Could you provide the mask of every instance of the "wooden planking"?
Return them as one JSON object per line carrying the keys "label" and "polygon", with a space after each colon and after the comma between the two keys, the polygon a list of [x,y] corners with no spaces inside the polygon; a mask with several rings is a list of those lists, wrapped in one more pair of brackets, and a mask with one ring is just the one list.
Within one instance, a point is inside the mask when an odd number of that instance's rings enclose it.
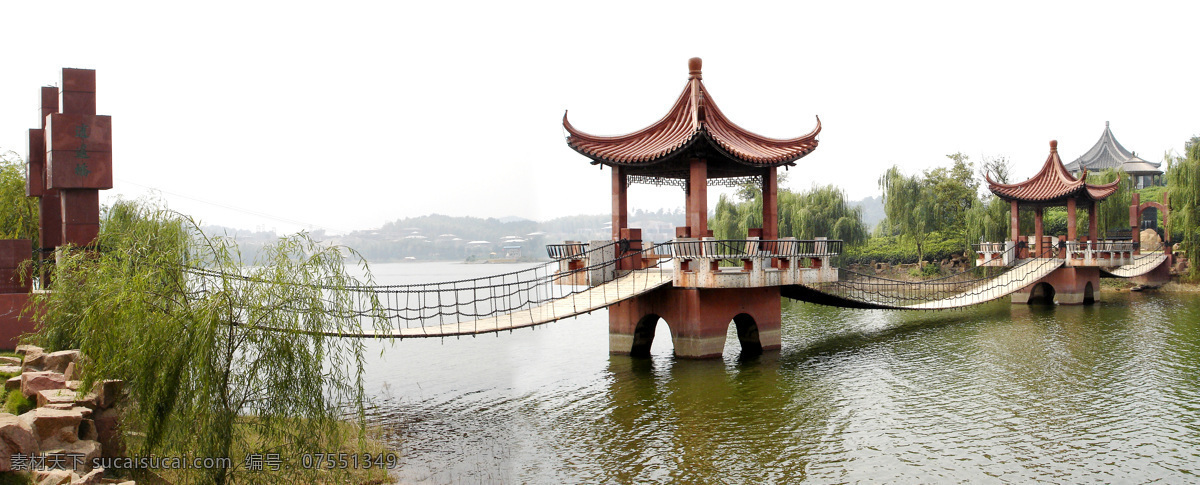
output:
{"label": "wooden planking", "polygon": [[1062,261],[1057,259],[1044,259],[1040,258],[1025,260],[1002,275],[987,281],[969,290],[947,298],[914,305],[898,307],[902,309],[927,310],[936,310],[957,308],[979,304],[998,299],[1020,290],[1048,275],[1062,265]]}
{"label": "wooden planking", "polygon": [[1134,258],[1134,262],[1130,264],[1111,268],[1102,268],[1101,270],[1112,275],[1124,278],[1130,278],[1143,275],[1155,269],[1167,259],[1165,253],[1160,252],[1144,253]]}

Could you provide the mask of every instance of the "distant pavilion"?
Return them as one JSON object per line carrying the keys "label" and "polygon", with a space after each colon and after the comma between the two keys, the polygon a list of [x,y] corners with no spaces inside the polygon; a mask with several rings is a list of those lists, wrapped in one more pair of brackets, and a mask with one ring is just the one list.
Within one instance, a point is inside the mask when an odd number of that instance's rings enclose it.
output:
{"label": "distant pavilion", "polygon": [[1098,172],[1114,168],[1119,169],[1132,176],[1135,188],[1139,189],[1160,184],[1163,171],[1159,168],[1161,163],[1150,162],[1139,157],[1125,148],[1117,141],[1112,133],[1108,121],[1100,138],[1093,147],[1078,158],[1065,166],[1066,170],[1077,174],[1085,171],[1090,172]]}

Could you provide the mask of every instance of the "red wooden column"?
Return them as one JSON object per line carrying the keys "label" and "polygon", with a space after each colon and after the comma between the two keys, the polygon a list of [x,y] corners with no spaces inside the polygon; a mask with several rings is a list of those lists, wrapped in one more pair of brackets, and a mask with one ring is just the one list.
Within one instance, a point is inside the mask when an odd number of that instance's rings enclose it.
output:
{"label": "red wooden column", "polygon": [[1070,197],[1067,201],[1067,240],[1075,243],[1077,235],[1076,200]]}
{"label": "red wooden column", "polygon": [[1089,247],[1094,250],[1097,248],[1098,234],[1098,223],[1097,205],[1095,201],[1092,201],[1089,205],[1089,226],[1088,231]]}
{"label": "red wooden column", "polygon": [[763,223],[762,228],[763,232],[762,239],[767,240],[773,240],[778,239],[779,235],[778,204],[778,179],[776,167],[772,167],[767,170],[763,177],[762,190],[763,198],[762,217]]}
{"label": "red wooden column", "polygon": [[1140,201],[1140,195],[1135,192],[1132,196],[1131,206],[1129,211],[1131,231],[1131,239],[1137,249],[1134,250],[1134,254],[1140,254],[1140,218],[1141,214]]}
{"label": "red wooden column", "polygon": [[1044,232],[1043,227],[1043,208],[1039,206],[1035,208],[1035,252],[1033,257],[1043,257],[1043,247],[1042,240]]}
{"label": "red wooden column", "polygon": [[1015,245],[1019,243],[1020,236],[1019,229],[1019,206],[1018,201],[1012,199],[1010,210],[1011,234],[1011,239]]}
{"label": "red wooden column", "polygon": [[704,159],[692,158],[690,162],[690,168],[687,199],[687,221],[692,237],[699,238],[707,236],[707,165]]}
{"label": "red wooden column", "polygon": [[620,239],[620,230],[628,227],[628,218],[627,183],[626,168],[619,166],[614,166],[612,170],[612,237],[614,241]]}
{"label": "red wooden column", "polygon": [[99,190],[112,188],[111,116],[96,116],[96,79],[94,70],[64,68],[62,72],[61,112],[47,115],[45,127],[47,188],[59,190],[61,200],[61,219],[62,243],[89,247],[94,241],[99,231]]}

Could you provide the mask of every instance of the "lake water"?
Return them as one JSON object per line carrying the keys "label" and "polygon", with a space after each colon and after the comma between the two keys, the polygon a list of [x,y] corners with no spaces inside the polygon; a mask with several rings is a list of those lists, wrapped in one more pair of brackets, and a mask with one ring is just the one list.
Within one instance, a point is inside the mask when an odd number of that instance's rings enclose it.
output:
{"label": "lake water", "polygon": [[[1200,295],[1173,293],[1103,293],[1098,305],[1069,307],[1027,307],[998,302],[956,312],[897,312],[840,309],[784,300],[783,349],[746,362],[738,359],[737,340],[732,334],[723,360],[674,360],[666,328],[660,325],[649,360],[608,355],[606,311],[533,328],[474,337],[368,343],[367,389],[374,397],[370,421],[383,425],[401,456],[401,482],[608,483],[926,482],[1017,483],[1041,482],[1200,483]],[[530,265],[469,265],[446,263],[380,264],[373,268],[379,283],[429,282],[507,272]]]}

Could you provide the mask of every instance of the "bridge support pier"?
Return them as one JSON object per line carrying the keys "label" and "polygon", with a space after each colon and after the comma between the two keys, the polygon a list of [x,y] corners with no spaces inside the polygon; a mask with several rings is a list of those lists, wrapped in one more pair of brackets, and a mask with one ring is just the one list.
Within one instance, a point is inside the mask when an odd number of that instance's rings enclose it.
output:
{"label": "bridge support pier", "polygon": [[1011,303],[1016,304],[1026,304],[1042,298],[1052,299],[1059,304],[1064,305],[1092,304],[1100,290],[1099,283],[1100,275],[1098,267],[1061,267],[1036,282],[1011,294]]}
{"label": "bridge support pier", "polygon": [[676,357],[700,359],[721,357],[726,343],[726,337],[731,320],[736,326],[743,353],[758,353],[762,351],[779,349],[781,345],[781,299],[779,287],[743,288],[715,288],[711,289],[664,287],[652,292],[623,301],[609,307],[610,333],[610,353],[616,355],[648,355],[657,322],[661,318],[666,321],[670,330]]}
{"label": "bridge support pier", "polygon": [[1143,285],[1158,286],[1162,285],[1170,281],[1170,276],[1171,258],[1168,257],[1163,263],[1146,273],[1138,276],[1132,277],[1131,280],[1135,283]]}

